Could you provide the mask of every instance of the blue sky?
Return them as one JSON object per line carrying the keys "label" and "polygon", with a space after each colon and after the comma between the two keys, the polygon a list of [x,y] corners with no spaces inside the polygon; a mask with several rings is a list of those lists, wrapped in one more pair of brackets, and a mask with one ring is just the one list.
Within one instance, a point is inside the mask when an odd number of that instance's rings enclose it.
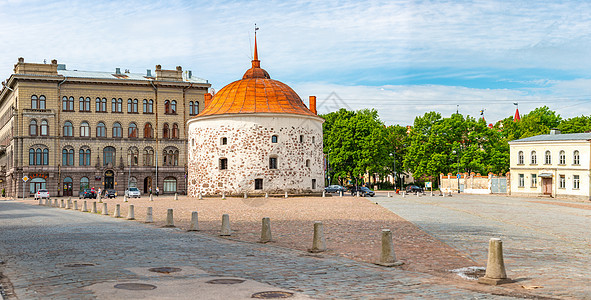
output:
{"label": "blue sky", "polygon": [[250,65],[254,22],[260,27],[258,34],[260,61],[272,77],[291,86],[306,102],[309,95],[318,95],[321,113],[344,107],[352,109],[376,108],[387,124],[411,124],[416,116],[435,109],[446,116],[457,110],[476,117],[483,108],[487,121],[494,122],[513,114],[517,102],[522,113],[545,104],[566,118],[591,113],[591,4],[582,1],[177,1],[38,1],[0,0],[0,78],[8,78],[19,56],[30,62],[57,59],[71,70],[110,71],[118,67],[142,73],[158,64],[171,70],[178,65],[211,82],[216,90],[239,78]]}

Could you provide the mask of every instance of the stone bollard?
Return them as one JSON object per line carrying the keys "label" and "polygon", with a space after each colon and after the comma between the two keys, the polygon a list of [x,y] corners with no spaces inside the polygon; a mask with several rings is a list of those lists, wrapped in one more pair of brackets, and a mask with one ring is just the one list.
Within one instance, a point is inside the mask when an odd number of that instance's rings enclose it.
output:
{"label": "stone bollard", "polygon": [[107,203],[103,203],[102,215],[110,215],[108,214]]}
{"label": "stone bollard", "polygon": [[74,210],[78,210],[78,204],[77,200],[75,200],[73,201],[74,209]]}
{"label": "stone bollard", "polygon": [[48,199],[44,199],[44,205],[47,206],[48,206]]}
{"label": "stone bollard", "polygon": [[68,199],[66,202],[66,207],[64,208],[68,209],[71,209],[71,200]]}
{"label": "stone bollard", "polygon": [[248,197],[248,196],[247,192],[244,192],[244,199],[247,199]]}
{"label": "stone bollard", "polygon": [[151,194],[150,193],[149,201],[155,201],[153,199],[153,195]]}
{"label": "stone bollard", "polygon": [[178,195],[179,194],[175,193],[174,200],[178,200]]}
{"label": "stone bollard", "polygon": [[434,195],[434,194],[431,190],[430,195],[432,198]]}
{"label": "stone bollard", "polygon": [[134,213],[134,205],[129,205],[129,209],[127,218],[125,219],[130,220],[135,220]]}
{"label": "stone bollard", "polygon": [[122,217],[120,215],[120,204],[116,204],[115,210],[113,216],[113,217],[118,218]]}
{"label": "stone bollard", "polygon": [[58,200],[56,199],[54,199],[54,207],[57,207],[55,208],[59,207]]}
{"label": "stone bollard", "polygon": [[163,226],[165,227],[175,227],[174,223],[173,210],[174,209],[168,209],[167,212],[166,225]]}
{"label": "stone bollard", "polygon": [[219,235],[222,236],[230,236],[231,234],[230,224],[229,215],[227,214],[223,214],[222,219],[221,231]]}
{"label": "stone bollard", "polygon": [[506,274],[502,250],[502,243],[501,239],[495,238],[491,238],[489,241],[488,259],[486,269],[485,276],[478,279],[478,282],[482,284],[493,285],[498,285],[513,282],[513,280],[509,279]]}
{"label": "stone bollard", "polygon": [[265,193],[265,198],[268,198],[268,193]]}
{"label": "stone bollard", "polygon": [[378,265],[388,267],[398,266],[404,264],[401,262],[396,260],[396,257],[393,246],[392,232],[388,229],[382,229],[382,243],[381,256],[380,261],[376,263]]}
{"label": "stone bollard", "polygon": [[153,211],[152,207],[149,207],[147,208],[146,219],[145,223],[153,223],[153,214],[152,210]]}
{"label": "stone bollard", "polygon": [[102,199],[101,194],[99,194],[97,195],[98,201],[98,203],[103,203]]}
{"label": "stone bollard", "polygon": [[43,198],[39,198],[38,205],[41,205],[39,206],[43,205]]}
{"label": "stone bollard", "polygon": [[356,197],[359,197],[360,196],[360,192],[358,190],[356,193]]}
{"label": "stone bollard", "polygon": [[71,206],[72,202],[72,198],[71,195],[68,199],[68,201],[70,204],[71,207],[72,205]]}
{"label": "stone bollard", "polygon": [[87,203],[86,199],[85,201],[84,199],[82,210],[82,212],[88,212]]}
{"label": "stone bollard", "polygon": [[124,197],[124,198],[123,202],[127,203],[128,202],[128,198],[125,194]]}
{"label": "stone bollard", "polygon": [[92,208],[91,213],[98,213],[97,206],[97,202],[95,201],[93,201],[93,205]]}
{"label": "stone bollard", "polygon": [[198,199],[200,200],[204,199],[203,198],[201,193],[198,193]]}
{"label": "stone bollard", "polygon": [[221,198],[222,200],[226,200],[225,192],[223,192]]}
{"label": "stone bollard", "polygon": [[64,199],[61,199],[60,202],[60,206],[58,207],[62,208],[65,208],[65,204]]}
{"label": "stone bollard", "polygon": [[343,191],[341,190],[339,194],[339,197],[343,197]]}
{"label": "stone bollard", "polygon": [[404,192],[402,192],[402,197],[405,198],[406,193]]}
{"label": "stone bollard", "polygon": [[391,195],[389,191],[387,195],[388,198],[392,196]]}
{"label": "stone bollard", "polygon": [[269,217],[264,217],[262,220],[262,224],[261,237],[259,241],[259,243],[266,243],[271,242],[272,238],[271,230],[270,219]]}
{"label": "stone bollard", "polygon": [[322,196],[322,197],[326,197],[326,193],[323,189]]}
{"label": "stone bollard", "polygon": [[288,198],[288,194],[286,190],[285,195],[285,196],[283,197]]}
{"label": "stone bollard", "polygon": [[324,235],[323,227],[323,223],[319,221],[314,222],[314,230],[313,243],[312,248],[308,250],[309,252],[314,253],[324,252],[326,249],[326,241]]}
{"label": "stone bollard", "polygon": [[197,211],[193,211],[191,215],[190,229],[189,227],[188,231],[197,231],[199,230],[198,223],[198,213]]}

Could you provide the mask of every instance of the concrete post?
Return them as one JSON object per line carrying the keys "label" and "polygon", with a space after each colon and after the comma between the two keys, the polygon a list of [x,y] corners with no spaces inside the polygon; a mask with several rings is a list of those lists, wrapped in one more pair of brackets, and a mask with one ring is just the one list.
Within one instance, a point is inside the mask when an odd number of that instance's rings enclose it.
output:
{"label": "concrete post", "polygon": [[285,198],[288,198],[288,194],[286,190],[285,194]]}
{"label": "concrete post", "polygon": [[148,207],[147,210],[146,216],[146,220],[145,223],[153,223],[153,211],[152,207]]}
{"label": "concrete post", "polygon": [[73,201],[74,209],[74,210],[78,210],[78,204],[77,200],[75,200]]}
{"label": "concrete post", "polygon": [[71,209],[71,201],[69,198],[66,202],[66,207],[64,208],[68,209]]}
{"label": "concrete post", "polygon": [[58,200],[56,199],[54,199],[54,207],[59,207]]}
{"label": "concrete post", "polygon": [[270,218],[268,217],[264,217],[262,220],[262,224],[261,237],[259,241],[261,243],[267,243],[271,241],[272,240],[271,227],[270,222]]}
{"label": "concrete post", "polygon": [[356,197],[359,197],[360,195],[359,191],[356,192]]}
{"label": "concrete post", "polygon": [[123,202],[127,203],[128,202],[128,198],[125,194],[124,197],[124,198]]}
{"label": "concrete post", "polygon": [[99,194],[97,194],[98,202],[99,203],[103,203],[102,198],[100,197],[103,197]]}
{"label": "concrete post", "polygon": [[166,225],[163,227],[175,227],[174,223],[173,210],[174,209],[168,209],[167,212]]}
{"label": "concrete post", "polygon": [[44,201],[44,205],[46,206],[50,206],[48,204],[48,200],[51,201],[49,199],[45,199]]}
{"label": "concrete post", "polygon": [[404,264],[401,262],[396,260],[396,256],[394,250],[392,236],[392,232],[388,229],[382,229],[382,241],[381,256],[380,261],[376,263],[378,265],[388,267],[398,266]]}
{"label": "concrete post", "polygon": [[247,192],[244,192],[244,199],[247,199],[248,197],[248,196]]}
{"label": "concrete post", "polygon": [[191,215],[190,229],[189,227],[188,231],[197,231],[199,230],[198,223],[198,213],[197,211],[193,211]]}
{"label": "concrete post", "polygon": [[343,191],[341,190],[339,194],[339,197],[343,197]]}
{"label": "concrete post", "polygon": [[265,193],[265,198],[268,198],[268,193]]}
{"label": "concrete post", "polygon": [[58,207],[62,208],[66,208],[65,207],[64,199],[60,199],[60,206]]}
{"label": "concrete post", "polygon": [[389,191],[387,196],[388,198],[392,196],[391,195]]}
{"label": "concrete post", "polygon": [[307,251],[314,253],[324,252],[326,249],[326,241],[324,235],[323,227],[323,223],[317,220],[314,224],[314,230],[313,243],[312,248]]}
{"label": "concrete post", "polygon": [[41,205],[39,206],[43,205],[43,201],[44,199],[43,198],[39,198],[38,203],[38,205]]}
{"label": "concrete post", "polygon": [[200,200],[204,199],[203,198],[201,193],[198,193],[198,199]]}
{"label": "concrete post", "polygon": [[178,195],[179,194],[175,193],[174,200],[178,200]]}
{"label": "concrete post", "polygon": [[230,224],[229,215],[227,214],[223,214],[222,219],[221,231],[219,235],[222,236],[230,236],[231,234]]}
{"label": "concrete post", "polygon": [[93,204],[91,212],[94,213],[98,213],[97,206],[97,202],[95,201],[93,201]]}
{"label": "concrete post", "polygon": [[221,199],[224,200],[226,200],[225,192],[223,192],[222,195]]}
{"label": "concrete post", "polygon": [[82,212],[88,212],[87,202],[88,201],[84,200],[82,210]]}
{"label": "concrete post", "polygon": [[488,259],[486,269],[485,276],[478,279],[478,282],[482,284],[493,285],[498,285],[513,282],[512,280],[507,277],[505,269],[503,256],[502,249],[502,243],[501,239],[495,238],[491,238],[489,241]]}
{"label": "concrete post", "polygon": [[153,196],[154,195],[150,194],[149,199],[149,201],[153,201]]}
{"label": "concrete post", "polygon": [[116,204],[115,210],[113,216],[113,217],[118,218],[122,217],[120,215],[120,204]]}
{"label": "concrete post", "polygon": [[110,215],[108,214],[107,203],[103,203],[102,215]]}
{"label": "concrete post", "polygon": [[406,193],[403,191],[402,193],[402,197],[405,198]]}
{"label": "concrete post", "polygon": [[130,220],[135,220],[134,211],[134,205],[129,205],[129,209],[127,218],[125,219]]}
{"label": "concrete post", "polygon": [[326,197],[326,193],[323,189],[322,196],[322,197]]}

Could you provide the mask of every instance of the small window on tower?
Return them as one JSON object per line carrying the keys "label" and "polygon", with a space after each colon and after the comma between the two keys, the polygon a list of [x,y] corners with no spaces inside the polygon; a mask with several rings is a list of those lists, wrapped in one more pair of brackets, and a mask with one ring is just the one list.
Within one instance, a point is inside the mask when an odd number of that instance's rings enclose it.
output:
{"label": "small window on tower", "polygon": [[277,157],[270,157],[269,160],[269,169],[277,169]]}
{"label": "small window on tower", "polygon": [[226,137],[222,137],[221,140],[221,145],[227,145],[227,138]]}
{"label": "small window on tower", "polygon": [[263,179],[255,179],[255,190],[262,190],[263,188]]}
{"label": "small window on tower", "polygon": [[307,159],[305,163],[306,167],[309,168],[310,166],[310,159]]}
{"label": "small window on tower", "polygon": [[219,162],[219,166],[220,170],[224,170],[228,169],[228,162],[227,158],[220,158]]}
{"label": "small window on tower", "polygon": [[299,137],[300,141],[300,143],[303,143],[304,141],[304,135],[300,135]]}
{"label": "small window on tower", "polygon": [[277,135],[273,135],[272,138],[272,143],[278,143],[278,136]]}
{"label": "small window on tower", "polygon": [[312,139],[312,143],[315,143],[315,137],[313,135]]}

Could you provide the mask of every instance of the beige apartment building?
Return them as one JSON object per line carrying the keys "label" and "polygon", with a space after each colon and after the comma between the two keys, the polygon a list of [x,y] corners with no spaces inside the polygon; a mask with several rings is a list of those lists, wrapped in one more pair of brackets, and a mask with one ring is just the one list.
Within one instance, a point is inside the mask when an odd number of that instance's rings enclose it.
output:
{"label": "beige apartment building", "polygon": [[47,188],[52,196],[78,196],[79,191],[86,188],[116,189],[121,196],[127,187],[134,186],[146,194],[159,188],[160,193],[186,193],[187,163],[187,135],[186,121],[199,113],[203,106],[204,96],[210,86],[206,80],[192,76],[192,71],[183,72],[181,67],[171,70],[164,70],[158,64],[153,74],[150,69],[144,74],[130,73],[117,68],[112,72],[92,72],[71,70],[53,60],[50,64],[26,62],[20,57],[14,67],[14,73],[3,84],[0,94],[0,188],[9,196],[23,196],[30,196],[38,189]]}
{"label": "beige apartment building", "polygon": [[591,163],[590,159],[591,153],[591,133],[561,134],[559,130],[553,129],[549,134],[530,137],[509,142],[510,148],[510,190],[512,195],[529,196],[546,196],[587,200],[591,200]]}

